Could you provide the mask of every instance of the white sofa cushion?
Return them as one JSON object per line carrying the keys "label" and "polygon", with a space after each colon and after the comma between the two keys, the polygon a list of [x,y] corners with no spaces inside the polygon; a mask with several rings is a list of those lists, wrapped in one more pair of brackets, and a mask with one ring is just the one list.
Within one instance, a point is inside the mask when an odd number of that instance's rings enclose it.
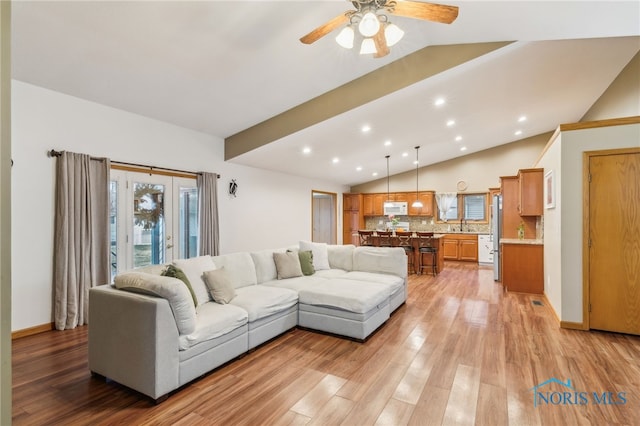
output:
{"label": "white sofa cushion", "polygon": [[312,276],[303,276],[299,277],[280,280],[276,279],[262,283],[261,285],[273,287],[286,288],[296,291],[309,287],[312,287],[316,285],[320,285],[326,281],[327,279],[319,277],[317,273]]}
{"label": "white sofa cushion", "polygon": [[389,286],[384,284],[365,282],[335,278],[337,279],[326,280],[320,285],[305,288],[299,290],[299,303],[318,306],[322,306],[338,308],[357,313],[365,313],[378,306],[388,302],[390,291]]}
{"label": "white sofa cushion", "polygon": [[255,267],[257,283],[263,283],[268,281],[277,280],[277,271],[273,256],[273,252],[286,252],[285,248],[272,250],[264,250],[250,253]]}
{"label": "white sofa cushion", "polygon": [[255,267],[252,257],[248,252],[240,252],[211,257],[213,261],[218,268],[224,267],[227,271],[235,288],[239,288],[247,286],[256,285],[257,283]]}
{"label": "white sofa cushion", "polygon": [[195,258],[173,260],[173,264],[184,272],[188,279],[196,296],[199,306],[211,300],[210,294],[203,277],[204,272],[216,269],[216,266],[211,257],[212,256],[200,256]]}
{"label": "white sofa cushion", "polygon": [[180,280],[176,278],[150,274],[141,272],[130,272],[116,276],[114,280],[116,288],[129,291],[142,293],[164,298],[168,301],[174,316],[178,330],[181,335],[192,333],[196,328],[196,312],[191,294],[185,284]]}
{"label": "white sofa cushion", "polygon": [[229,303],[247,311],[249,323],[257,320],[285,310],[297,304],[298,300],[298,296],[297,292],[286,288],[282,288],[265,286],[256,286],[241,288],[236,290],[237,296]]}
{"label": "white sofa cushion", "polygon": [[340,269],[327,269],[329,270],[324,270],[318,271],[314,274],[315,276],[327,279],[330,279],[339,277],[343,276],[347,274],[347,271]]}
{"label": "white sofa cushion", "polygon": [[316,271],[321,270],[330,269],[327,244],[325,243],[318,243],[306,241],[299,241],[299,249],[305,251],[310,250],[313,254],[313,264]]}
{"label": "white sofa cushion", "polygon": [[407,278],[407,267],[406,254],[403,248],[397,247],[388,248],[359,246],[354,249],[353,271],[358,271],[380,273],[396,275],[403,278]]}
{"label": "white sofa cushion", "polygon": [[332,269],[341,269],[347,271],[353,270],[353,255],[356,245],[328,245],[328,256],[329,264]]}
{"label": "white sofa cushion", "polygon": [[195,330],[191,334],[179,336],[179,350],[185,350],[204,341],[210,340],[228,333],[246,324],[248,320],[248,315],[246,311],[236,306],[229,304],[223,305],[213,302],[209,302],[201,305],[196,309],[197,317]]}
{"label": "white sofa cushion", "polygon": [[404,286],[404,279],[395,275],[356,271],[352,271],[343,275],[341,278],[366,282],[379,283],[388,286],[391,295]]}

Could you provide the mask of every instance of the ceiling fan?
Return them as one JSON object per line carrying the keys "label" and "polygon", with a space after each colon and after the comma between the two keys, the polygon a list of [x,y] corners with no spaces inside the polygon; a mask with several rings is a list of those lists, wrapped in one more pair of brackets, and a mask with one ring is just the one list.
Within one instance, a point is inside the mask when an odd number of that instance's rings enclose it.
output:
{"label": "ceiling fan", "polygon": [[390,22],[387,13],[398,16],[450,24],[458,17],[458,7],[445,5],[406,0],[402,1],[388,0],[356,0],[351,2],[357,10],[349,10],[315,29],[300,39],[302,43],[311,44],[346,23],[347,25],[336,37],[337,43],[346,48],[352,48],[355,34],[353,27],[357,28],[358,32],[363,38],[360,51],[361,55],[370,53],[377,58],[383,57],[389,53],[389,47],[398,42],[405,33],[395,25]]}

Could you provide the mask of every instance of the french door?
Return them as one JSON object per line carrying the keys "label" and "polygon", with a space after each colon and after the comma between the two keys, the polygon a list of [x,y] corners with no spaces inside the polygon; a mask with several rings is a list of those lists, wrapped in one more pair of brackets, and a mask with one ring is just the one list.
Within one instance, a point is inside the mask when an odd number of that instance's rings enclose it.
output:
{"label": "french door", "polygon": [[111,254],[112,278],[119,272],[155,264],[162,264],[170,262],[175,258],[187,258],[197,255],[197,195],[196,180],[194,179],[111,169]]}

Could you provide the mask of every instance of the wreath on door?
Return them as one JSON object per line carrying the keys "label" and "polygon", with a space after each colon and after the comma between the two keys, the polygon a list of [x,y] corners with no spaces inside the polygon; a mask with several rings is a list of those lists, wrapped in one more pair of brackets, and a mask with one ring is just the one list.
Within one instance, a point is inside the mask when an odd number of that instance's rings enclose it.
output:
{"label": "wreath on door", "polygon": [[141,226],[145,230],[153,229],[160,221],[163,215],[163,191],[152,184],[140,184],[134,192],[134,225]]}

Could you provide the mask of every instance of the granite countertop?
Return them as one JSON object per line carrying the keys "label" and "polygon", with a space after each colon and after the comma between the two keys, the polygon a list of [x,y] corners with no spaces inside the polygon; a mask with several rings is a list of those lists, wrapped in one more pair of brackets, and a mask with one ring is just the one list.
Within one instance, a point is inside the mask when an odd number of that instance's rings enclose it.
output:
{"label": "granite countertop", "polygon": [[528,239],[506,238],[502,238],[500,241],[501,244],[517,244],[538,245],[543,245],[543,240],[541,239]]}

